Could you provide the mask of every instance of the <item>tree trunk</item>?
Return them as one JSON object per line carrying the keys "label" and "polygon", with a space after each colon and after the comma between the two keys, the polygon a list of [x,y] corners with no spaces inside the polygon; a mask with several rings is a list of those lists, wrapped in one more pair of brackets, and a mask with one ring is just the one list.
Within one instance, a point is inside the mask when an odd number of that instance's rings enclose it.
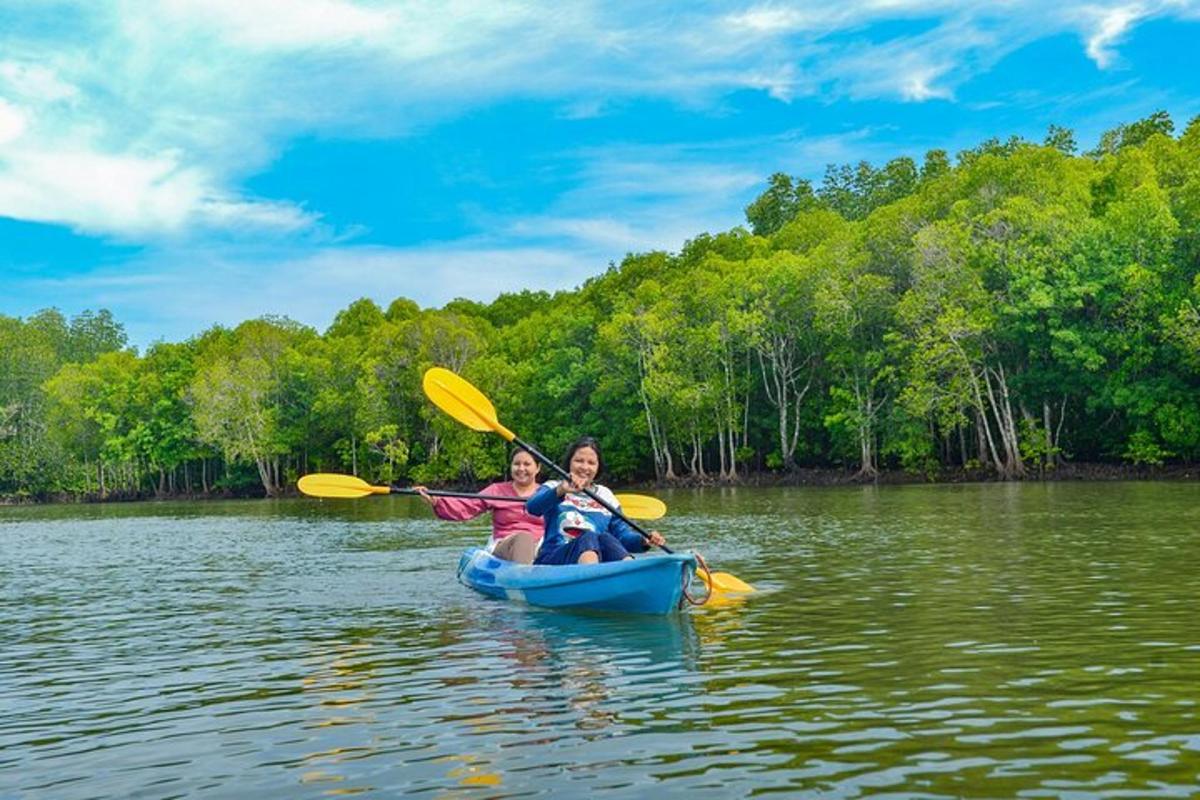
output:
{"label": "tree trunk", "polygon": [[728,479],[732,482],[737,482],[740,480],[737,468],[737,457],[736,438],[735,431],[731,429],[728,432],[729,468]]}
{"label": "tree trunk", "polygon": [[1062,463],[1059,450],[1059,443],[1061,440],[1061,429],[1065,420],[1065,411],[1068,399],[1064,394],[1059,413],[1059,421],[1054,433],[1053,444],[1055,451],[1055,461],[1056,465]]}
{"label": "tree trunk", "polygon": [[647,422],[648,433],[650,438],[655,471],[657,481],[661,481],[664,476],[664,461],[670,459],[665,446],[660,448],[659,437],[657,430],[657,421],[652,411],[645,385],[645,353],[639,349],[638,361],[639,365],[639,395]]}
{"label": "tree trunk", "polygon": [[[988,401],[999,430],[1001,441],[1005,454],[1001,475],[1006,481],[1022,477],[1025,473],[1024,467],[1020,454],[1018,436],[1004,372],[1002,364],[998,369],[984,368],[984,380],[987,390]],[[996,382],[993,387],[993,376]]]}
{"label": "tree trunk", "polygon": [[804,365],[794,363],[795,354],[790,351],[780,335],[769,338],[769,344],[758,349],[759,360],[768,401],[777,408],[780,452],[783,465],[788,471],[795,468],[794,455],[799,435],[799,404],[811,385],[812,375],[802,390],[796,384],[796,377]]}
{"label": "tree trunk", "polygon": [[977,409],[973,412],[974,420],[974,426],[976,437],[976,451],[978,458],[981,467],[985,469],[989,467],[987,448],[987,443],[985,439],[984,424]]}
{"label": "tree trunk", "polygon": [[871,394],[869,385],[865,393],[862,389],[860,381],[855,380],[855,393],[858,398],[860,422],[858,428],[858,432],[860,443],[860,465],[859,476],[864,477],[875,478],[879,475],[874,460],[873,418],[875,413],[874,400]]}
{"label": "tree trunk", "polygon": [[269,460],[264,457],[255,458],[255,462],[260,478],[260,480],[268,497],[274,497],[274,489],[271,478],[270,465]]}
{"label": "tree trunk", "polygon": [[717,436],[719,467],[718,476],[718,480],[724,481],[728,473],[726,459],[725,435],[721,420],[721,416],[718,412],[717,417]]}

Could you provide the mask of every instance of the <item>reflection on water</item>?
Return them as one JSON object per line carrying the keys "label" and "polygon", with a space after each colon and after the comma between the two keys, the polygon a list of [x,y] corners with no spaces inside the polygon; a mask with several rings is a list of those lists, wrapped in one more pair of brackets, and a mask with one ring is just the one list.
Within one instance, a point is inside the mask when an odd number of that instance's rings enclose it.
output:
{"label": "reflection on water", "polygon": [[[324,646],[305,660],[308,670],[302,680],[303,691],[315,695],[315,702],[308,704],[314,718],[302,725],[309,730],[351,726],[371,726],[378,719],[368,708],[373,695],[371,689],[373,674],[372,645],[367,641],[334,642]],[[354,784],[353,762],[375,754],[374,748],[366,744],[354,746],[342,745],[308,753],[302,758],[307,769],[300,776],[302,784],[327,784],[331,787],[324,793],[335,795],[362,794],[376,788],[368,784]]]}
{"label": "reflection on water", "polygon": [[1195,688],[1200,669],[1200,627],[1195,622],[1200,543],[1197,487],[1188,483],[671,492],[669,535],[762,589],[746,599],[660,619],[548,612],[478,597],[453,580],[460,549],[483,538],[483,528],[439,524],[405,500],[144,505],[0,510],[0,797],[333,796],[521,797],[559,795],[728,797],[777,792],[807,796],[1050,797],[1188,796],[1200,793],[1200,719]]}

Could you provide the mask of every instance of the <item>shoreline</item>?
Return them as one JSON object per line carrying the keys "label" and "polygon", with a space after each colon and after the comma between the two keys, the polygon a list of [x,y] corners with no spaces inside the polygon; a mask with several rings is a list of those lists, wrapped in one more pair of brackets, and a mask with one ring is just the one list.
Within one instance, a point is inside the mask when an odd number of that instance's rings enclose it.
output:
{"label": "shoreline", "polygon": [[864,477],[854,470],[833,468],[799,468],[790,472],[761,472],[749,473],[735,482],[687,477],[671,481],[648,481],[632,484],[644,488],[692,488],[726,486],[771,487],[881,485],[1066,482],[1077,481],[1177,481],[1200,480],[1200,465],[1190,464],[1156,466],[1095,463],[1067,463],[1041,473],[1032,468],[1024,478],[1005,481],[987,469],[945,469],[932,476],[896,469],[882,470],[875,477]]}
{"label": "shoreline", "polygon": [[[832,487],[836,486],[992,483],[1141,481],[1200,481],[1200,465],[1190,464],[1157,466],[1096,463],[1067,463],[1041,474],[1034,469],[1022,479],[1006,482],[987,470],[941,470],[935,477],[901,470],[883,470],[875,477],[863,477],[853,470],[833,468],[799,468],[790,472],[756,472],[740,475],[737,481],[721,481],[712,476],[701,478],[691,476],[669,481],[636,481],[620,484],[623,489],[656,490],[679,488],[758,487]],[[67,495],[39,498],[0,496],[0,507],[43,505],[102,504],[137,502],[209,501],[251,499],[257,500],[268,499],[257,493],[222,493],[157,495],[151,492],[142,495],[76,496]],[[433,488],[473,491],[479,487],[458,483],[447,483]],[[293,488],[275,500],[302,496]]]}

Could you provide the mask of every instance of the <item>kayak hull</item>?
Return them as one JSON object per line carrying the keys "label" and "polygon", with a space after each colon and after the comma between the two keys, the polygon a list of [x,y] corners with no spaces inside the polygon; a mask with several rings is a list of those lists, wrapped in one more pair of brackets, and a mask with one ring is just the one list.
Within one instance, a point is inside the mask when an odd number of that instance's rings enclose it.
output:
{"label": "kayak hull", "polygon": [[459,561],[458,578],[463,584],[485,595],[544,607],[581,609],[644,614],[666,614],[679,609],[684,581],[691,578],[696,562],[691,554],[666,554],[593,565],[524,565],[502,560],[482,549],[472,548],[463,553]]}

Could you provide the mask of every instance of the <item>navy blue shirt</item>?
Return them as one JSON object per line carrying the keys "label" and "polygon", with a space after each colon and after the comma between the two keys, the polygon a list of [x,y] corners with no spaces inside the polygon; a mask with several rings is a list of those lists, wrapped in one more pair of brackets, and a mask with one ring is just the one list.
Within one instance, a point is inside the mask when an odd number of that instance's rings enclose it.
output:
{"label": "navy blue shirt", "polygon": [[[571,544],[573,538],[562,530],[562,524],[571,512],[576,512],[584,517],[598,533],[607,532],[616,537],[628,552],[643,552],[648,548],[645,539],[624,520],[611,514],[605,507],[584,493],[568,493],[559,499],[556,488],[560,481],[549,481],[541,486],[526,502],[526,512],[545,519],[545,530],[540,552],[548,552]],[[619,509],[619,504],[612,492],[603,486],[593,485],[590,489],[611,506]]]}

